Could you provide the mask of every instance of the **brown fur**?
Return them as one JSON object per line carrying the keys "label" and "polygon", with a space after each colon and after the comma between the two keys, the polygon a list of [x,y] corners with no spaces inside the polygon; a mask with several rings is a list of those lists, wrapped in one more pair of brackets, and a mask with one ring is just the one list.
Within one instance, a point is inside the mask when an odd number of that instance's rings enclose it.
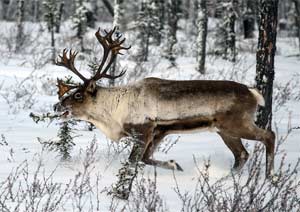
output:
{"label": "brown fur", "polygon": [[85,87],[91,87],[88,85],[80,88],[75,92],[81,92],[84,97],[82,102],[75,101],[72,94],[61,102],[62,107],[72,106],[73,115],[77,118],[92,122],[104,132],[111,140],[116,140],[134,133],[143,141],[144,151],[142,159],[145,163],[159,166],[170,169],[182,169],[179,165],[172,160],[168,162],[158,161],[151,158],[156,148],[166,135],[173,133],[181,133],[199,130],[212,130],[217,131],[225,143],[232,152],[235,158],[234,169],[241,169],[247,160],[248,154],[241,141],[241,138],[261,141],[266,147],[266,173],[269,177],[273,169],[274,155],[274,133],[258,128],[254,123],[254,115],[258,104],[255,96],[249,91],[248,87],[242,84],[230,81],[214,81],[196,80],[186,81],[164,80],[156,78],[147,78],[137,83],[122,87],[107,88],[99,87],[95,87],[95,92],[86,91]]}

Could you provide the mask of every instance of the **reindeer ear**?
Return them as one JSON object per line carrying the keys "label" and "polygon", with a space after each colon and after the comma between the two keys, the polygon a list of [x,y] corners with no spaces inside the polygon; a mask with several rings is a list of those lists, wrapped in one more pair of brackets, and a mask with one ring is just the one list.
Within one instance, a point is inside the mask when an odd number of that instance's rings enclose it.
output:
{"label": "reindeer ear", "polygon": [[65,93],[66,93],[72,89],[74,87],[65,84],[64,85],[63,80],[57,79],[57,86],[59,90],[58,91],[58,95],[60,99]]}
{"label": "reindeer ear", "polygon": [[96,86],[96,81],[92,80],[91,80],[88,85],[86,89],[86,91],[92,94],[94,94],[96,92],[97,84]]}

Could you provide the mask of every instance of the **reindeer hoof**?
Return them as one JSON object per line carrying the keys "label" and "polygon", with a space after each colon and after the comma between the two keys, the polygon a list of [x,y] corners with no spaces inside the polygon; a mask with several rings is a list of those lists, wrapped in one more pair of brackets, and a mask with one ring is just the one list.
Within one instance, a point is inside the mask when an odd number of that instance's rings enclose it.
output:
{"label": "reindeer hoof", "polygon": [[169,163],[169,165],[173,166],[173,170],[182,171],[184,171],[179,164],[174,161],[175,160],[171,160],[167,163]]}

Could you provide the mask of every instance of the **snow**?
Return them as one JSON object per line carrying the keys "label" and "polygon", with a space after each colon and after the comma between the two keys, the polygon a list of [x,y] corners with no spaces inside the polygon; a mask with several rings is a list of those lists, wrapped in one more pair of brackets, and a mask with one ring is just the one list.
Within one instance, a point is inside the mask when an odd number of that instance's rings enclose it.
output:
{"label": "snow", "polygon": [[[55,80],[71,74],[66,69],[49,64],[39,69],[35,69],[26,62],[28,55],[11,55],[9,59],[4,52],[3,43],[0,43],[1,54],[0,65],[0,133],[3,137],[0,141],[0,180],[6,179],[11,171],[16,169],[25,159],[28,163],[30,177],[42,159],[42,168],[46,174],[50,174],[56,168],[52,181],[66,185],[70,179],[75,179],[79,172],[83,170],[85,152],[95,136],[97,145],[96,156],[91,173],[93,183],[99,174],[100,189],[108,188],[117,181],[116,175],[122,163],[128,156],[128,151],[124,151],[119,155],[112,152],[112,145],[99,130],[87,131],[83,122],[77,126],[77,132],[80,136],[74,139],[76,145],[72,153],[72,158],[68,161],[62,162],[54,152],[49,152],[43,149],[37,138],[47,140],[56,138],[58,129],[57,120],[50,124],[46,123],[35,124],[29,116],[30,112],[35,112],[39,113],[52,111],[52,105],[58,101],[55,92],[48,92],[55,89]],[[197,168],[194,162],[194,157],[201,166],[208,157],[211,161],[211,177],[216,180],[229,174],[234,161],[231,153],[216,133],[205,132],[200,134],[171,135],[166,139],[179,140],[167,154],[160,152],[155,153],[155,158],[163,160],[175,159],[185,171],[183,172],[174,172],[179,186],[184,191],[192,191],[196,183],[197,173]],[[195,70],[197,64],[195,58],[184,56],[177,58],[178,68],[169,68],[168,61],[160,59],[151,73],[146,73],[142,76],[152,76],[173,79],[225,79],[238,81],[250,85],[254,85],[255,65],[255,52],[239,52],[239,61],[235,64],[219,59],[209,55],[207,59],[207,75],[201,76]],[[291,38],[278,38],[278,54],[275,59],[276,67],[275,85],[284,85],[289,81],[299,80],[299,72],[300,62],[299,58],[289,56],[297,53],[297,46]],[[172,171],[157,168],[157,189],[170,211],[178,211],[180,207],[180,202],[177,195],[174,191],[175,183]],[[285,134],[290,115],[292,128],[300,125],[300,102],[290,98],[285,104],[277,110],[273,117],[278,127],[279,136]],[[27,78],[29,78],[24,85],[37,91],[33,94],[34,103],[31,108],[22,107],[28,103],[26,99],[18,99],[18,109],[13,108],[14,104],[9,104],[3,97],[7,92],[18,91],[18,83]],[[293,130],[291,134],[281,148],[282,152],[276,160],[276,167],[281,155],[287,152],[287,162],[294,164],[299,157],[300,147],[299,140],[300,130]],[[110,211],[110,205],[113,198],[105,192],[100,192],[100,211]],[[130,57],[120,57],[122,65],[128,67],[128,77],[133,71]],[[291,89],[294,96],[300,96],[300,87],[298,83]],[[154,168],[146,165],[145,174],[152,178]],[[250,153],[253,148],[254,141],[244,141],[251,144],[247,147]],[[71,210],[74,206],[69,200],[64,207]],[[240,41],[238,45],[248,47],[252,44]],[[178,40],[182,41],[185,35],[180,31]],[[2,29],[7,29],[9,24],[1,22]],[[156,61],[156,58],[150,58],[149,67],[154,66],[151,62]],[[184,43],[179,45],[189,45],[189,40],[185,39]],[[133,42],[129,35],[128,43]],[[89,72],[85,71],[84,75],[88,76]],[[84,69],[86,64],[79,65]],[[66,46],[60,45],[61,50]],[[131,82],[128,78],[124,82]],[[7,145],[3,143],[4,137]],[[124,203],[120,199],[120,204]],[[84,207],[88,207],[88,202]]]}

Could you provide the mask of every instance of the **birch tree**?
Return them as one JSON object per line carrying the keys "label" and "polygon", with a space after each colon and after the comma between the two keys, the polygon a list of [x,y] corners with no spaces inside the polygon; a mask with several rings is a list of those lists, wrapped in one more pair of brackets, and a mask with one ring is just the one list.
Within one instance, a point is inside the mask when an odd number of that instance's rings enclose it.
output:
{"label": "birch tree", "polygon": [[205,71],[205,67],[206,49],[207,27],[208,22],[207,5],[207,1],[205,0],[199,0],[197,23],[198,32],[197,39],[197,71],[204,75]]}
{"label": "birch tree", "polygon": [[16,43],[15,52],[17,52],[21,49],[23,44],[24,44],[24,12],[25,14],[24,0],[18,0],[17,17],[17,26]]}
{"label": "birch tree", "polygon": [[[124,30],[124,24],[123,20],[124,16],[124,11],[123,4],[124,0],[115,0],[114,5],[114,14],[113,27],[116,27],[118,31],[119,30]],[[116,71],[117,67],[118,58],[116,55],[116,57],[109,71],[110,71],[110,75],[114,76],[117,70]],[[109,81],[109,85],[112,86],[116,85],[115,84],[115,79],[110,79]]]}

